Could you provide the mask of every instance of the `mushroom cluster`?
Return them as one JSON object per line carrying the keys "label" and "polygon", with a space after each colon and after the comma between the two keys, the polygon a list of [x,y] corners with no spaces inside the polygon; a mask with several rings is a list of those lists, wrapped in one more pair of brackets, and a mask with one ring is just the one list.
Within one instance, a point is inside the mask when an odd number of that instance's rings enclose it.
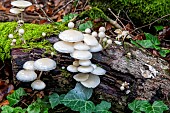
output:
{"label": "mushroom cluster", "polygon": [[[49,58],[43,58],[39,59],[35,61],[28,61],[23,64],[23,70],[21,70],[17,73],[16,78],[20,81],[25,82],[29,82],[34,81],[31,85],[32,88],[36,90],[41,90],[45,88],[46,86],[46,84],[41,80],[40,79],[41,76],[43,71],[48,71],[52,70],[56,68],[56,62],[53,60]],[[37,74],[35,72],[35,70],[41,71],[40,72],[39,76],[37,76]]]}
{"label": "mushroom cluster", "polygon": [[85,30],[87,34],[83,34],[82,32],[75,30],[71,29],[74,27],[74,23],[73,22],[69,22],[71,23],[68,23],[69,30],[66,30],[62,32],[59,34],[59,38],[62,40],[57,42],[52,46],[59,52],[64,53],[69,53],[71,57],[75,59],[75,60],[71,66],[70,64],[67,68],[67,70],[74,73],[77,72],[81,72],[73,76],[75,80],[79,82],[83,85],[88,88],[94,88],[98,86],[100,82],[100,79],[98,75],[103,75],[107,72],[102,68],[97,66],[90,61],[91,57],[92,59],[92,53],[90,52],[98,52],[102,50],[103,49],[101,45],[98,41],[94,36],[89,34],[92,31],[89,29]]}

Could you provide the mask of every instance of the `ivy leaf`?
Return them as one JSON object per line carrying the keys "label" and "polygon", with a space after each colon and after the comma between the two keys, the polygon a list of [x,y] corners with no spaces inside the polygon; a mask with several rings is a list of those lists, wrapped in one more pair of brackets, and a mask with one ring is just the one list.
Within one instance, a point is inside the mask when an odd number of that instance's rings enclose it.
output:
{"label": "ivy leaf", "polygon": [[85,31],[86,28],[92,28],[93,26],[92,22],[90,21],[88,21],[84,23],[79,25],[79,30],[81,31]]}
{"label": "ivy leaf", "polygon": [[112,112],[108,111],[111,107],[111,103],[104,101],[101,102],[101,103],[96,106],[96,112],[94,113],[110,113]]}
{"label": "ivy leaf", "polygon": [[166,57],[167,54],[170,53],[170,50],[166,49],[161,49],[160,51],[159,49],[159,53],[162,57]]}
{"label": "ivy leaf", "polygon": [[59,99],[60,96],[56,93],[52,93],[54,94],[49,95],[49,101],[51,105],[52,109],[59,104],[60,104],[60,97]]}
{"label": "ivy leaf", "polygon": [[147,104],[143,104],[140,109],[142,111],[146,113],[164,113],[162,112],[168,110],[167,104],[166,106],[163,102],[164,101],[155,101],[152,105],[152,107],[148,102]]}
{"label": "ivy leaf", "polygon": [[35,102],[29,105],[27,109],[27,112],[30,113],[40,113],[40,105],[38,105],[36,101]]}
{"label": "ivy leaf", "polygon": [[12,106],[6,105],[4,106],[2,106],[1,109],[2,109],[1,113],[12,113],[14,108],[10,107]]}
{"label": "ivy leaf", "polygon": [[13,94],[12,92],[12,94],[7,96],[7,98],[10,104],[10,106],[14,105],[20,101],[20,97],[26,95],[27,95],[23,88],[21,88],[17,89],[16,92],[15,90]]}
{"label": "ivy leaf", "polygon": [[164,27],[162,26],[154,26],[157,32],[158,31],[163,30]]}
{"label": "ivy leaf", "polygon": [[149,104],[148,103],[148,101],[144,100],[134,100],[133,102],[128,104],[129,109],[133,111],[132,113],[141,113],[140,109],[141,105]]}
{"label": "ivy leaf", "polygon": [[150,40],[154,45],[160,45],[160,42],[158,38],[149,33],[144,33],[146,38],[146,40]]}
{"label": "ivy leaf", "polygon": [[62,22],[68,22],[75,17],[79,15],[77,14],[71,13],[63,17]]}
{"label": "ivy leaf", "polygon": [[144,48],[154,48],[154,46],[152,42],[150,41],[152,40],[136,40],[136,42]]}
{"label": "ivy leaf", "polygon": [[87,88],[83,86],[79,83],[77,83],[74,89],[73,89],[66,94],[63,100],[60,101],[66,106],[69,107],[73,110],[76,111],[80,111],[82,113],[90,113],[94,111],[95,110],[95,106],[93,102],[89,101],[86,100],[89,99],[91,97],[92,93],[92,89]]}
{"label": "ivy leaf", "polygon": [[22,109],[21,107],[16,107],[15,109],[14,107],[13,113],[25,113],[26,111],[26,109]]}

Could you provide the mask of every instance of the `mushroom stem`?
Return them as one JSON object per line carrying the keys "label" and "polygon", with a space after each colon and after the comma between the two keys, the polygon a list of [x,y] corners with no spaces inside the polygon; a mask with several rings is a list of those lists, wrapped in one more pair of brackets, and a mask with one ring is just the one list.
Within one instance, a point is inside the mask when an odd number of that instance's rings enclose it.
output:
{"label": "mushroom stem", "polygon": [[39,81],[41,77],[43,71],[42,70],[37,78]]}
{"label": "mushroom stem", "polygon": [[23,10],[21,13],[21,20],[23,20]]}

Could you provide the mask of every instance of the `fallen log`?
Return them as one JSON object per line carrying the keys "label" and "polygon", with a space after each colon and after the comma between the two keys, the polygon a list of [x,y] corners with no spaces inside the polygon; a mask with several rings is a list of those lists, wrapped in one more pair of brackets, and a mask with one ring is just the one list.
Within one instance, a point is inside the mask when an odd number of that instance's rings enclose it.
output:
{"label": "fallen log", "polygon": [[[168,71],[169,69],[169,64],[165,60],[150,55],[144,50],[138,49],[130,44],[126,43],[125,42],[124,46],[113,45],[106,49],[101,52],[93,53],[93,57],[92,62],[101,66],[107,71],[106,75],[100,76],[101,82],[99,86],[95,89],[91,100],[98,104],[102,100],[106,100],[112,103],[111,111],[117,113],[128,113],[127,105],[135,99],[150,100],[150,101],[161,100],[166,100],[170,91],[170,79]],[[17,72],[22,69],[22,65],[29,60],[35,60],[44,57],[48,57],[54,59],[57,63],[57,68],[49,72],[43,73],[42,78],[47,85],[46,89],[44,91],[56,92],[60,94],[66,93],[75,86],[76,81],[72,77],[75,73],[70,73],[66,71],[62,71],[60,67],[65,67],[72,63],[74,59],[73,59],[67,54],[62,54],[58,53],[57,55],[53,56],[49,54],[44,54],[45,50],[40,49],[36,49],[28,50],[20,48],[16,48],[11,50],[12,60],[13,80],[15,85],[20,88],[20,86],[30,88],[30,84],[26,84],[18,82],[15,77]],[[144,78],[143,71],[149,70],[149,66],[151,66],[157,71],[156,76],[152,76],[152,78]],[[121,85],[125,82],[129,83],[129,87],[122,91],[120,89]],[[127,53],[131,53],[131,55],[127,57]]]}

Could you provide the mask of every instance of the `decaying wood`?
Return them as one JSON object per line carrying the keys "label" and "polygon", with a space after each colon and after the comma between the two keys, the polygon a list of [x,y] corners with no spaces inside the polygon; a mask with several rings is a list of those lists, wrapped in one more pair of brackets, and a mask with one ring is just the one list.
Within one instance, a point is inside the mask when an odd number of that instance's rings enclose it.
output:
{"label": "decaying wood", "polygon": [[[127,110],[127,104],[136,98],[141,99],[153,100],[162,99],[166,100],[168,95],[170,91],[170,80],[166,71],[169,69],[169,64],[165,61],[159,58],[154,57],[148,54],[144,51],[138,49],[131,45],[126,43],[123,47],[121,46],[114,45],[101,52],[93,53],[93,57],[92,62],[101,66],[108,71],[105,76],[100,76],[101,80],[100,84],[94,91],[92,98],[94,102],[98,103],[102,100],[106,100],[112,102],[112,112],[119,113],[125,113],[125,110]],[[75,73],[70,73],[69,72],[70,76],[62,76],[61,66],[67,66],[72,63],[74,59],[73,59],[67,54],[62,54],[58,53],[56,56],[52,56],[45,54],[44,56],[44,50],[38,49],[34,49],[29,51],[25,51],[25,49],[21,49],[13,49],[11,53],[12,55],[12,63],[14,80],[15,84],[21,85],[25,87],[30,88],[30,84],[20,83],[16,80],[15,81],[15,76],[18,71],[22,69],[23,63],[29,60],[35,60],[42,57],[49,57],[53,59],[57,62],[57,68],[49,72],[43,73],[42,78],[47,84],[47,88],[44,90],[56,92],[60,94],[65,93],[74,87],[76,82],[72,77]],[[149,79],[144,78],[141,74],[141,69],[146,70],[149,68],[145,64],[151,65],[159,72],[155,78]],[[125,91],[121,91],[120,88],[121,84],[126,81],[131,84],[129,86]],[[126,55],[129,51],[132,55],[129,57]],[[127,89],[131,91],[129,94],[126,94]]]}

